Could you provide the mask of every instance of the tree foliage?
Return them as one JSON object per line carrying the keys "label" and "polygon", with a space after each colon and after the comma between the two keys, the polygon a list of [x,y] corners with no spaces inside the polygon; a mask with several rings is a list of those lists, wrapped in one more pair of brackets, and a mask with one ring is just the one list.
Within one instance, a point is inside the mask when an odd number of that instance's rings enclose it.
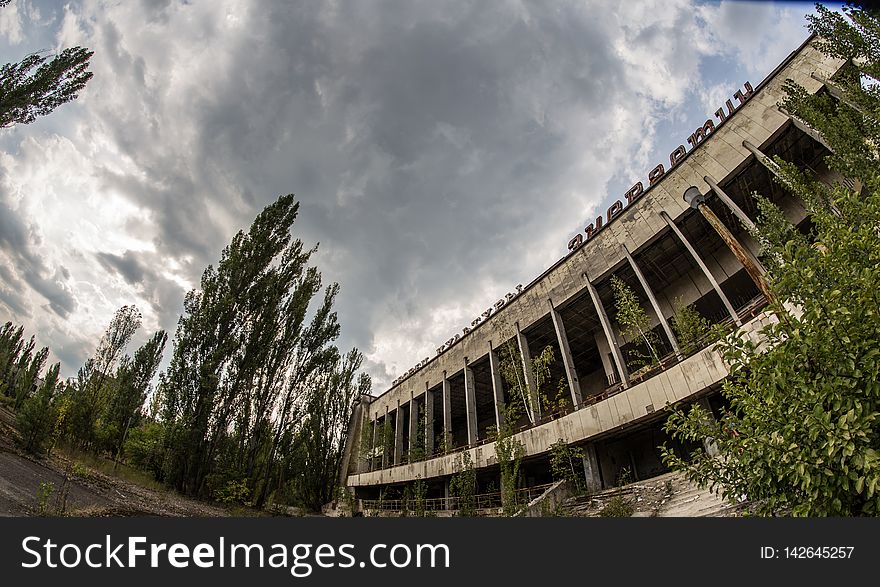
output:
{"label": "tree foliage", "polygon": [[55,363],[47,372],[41,384],[34,394],[26,398],[18,412],[16,422],[20,434],[23,448],[27,451],[36,454],[44,452],[46,444],[50,438],[56,418],[54,400],[58,384],[60,363]]}
{"label": "tree foliage", "polygon": [[[211,497],[244,480],[255,505],[262,506],[271,495],[316,508],[319,500],[332,496],[352,398],[369,387],[369,379],[353,379],[362,359],[356,350],[344,356],[331,343],[339,334],[339,325],[332,307],[339,286],[332,284],[321,293],[321,275],[309,262],[315,248],[307,250],[290,232],[300,207],[291,194],[269,205],[258,215],[247,232],[241,230],[224,250],[217,268],[209,266],[203,274],[199,289],[188,292],[175,337],[171,363],[160,381],[160,420],[166,425],[164,478],[184,493]],[[311,305],[318,296],[317,308]]]}
{"label": "tree foliage", "polygon": [[67,431],[70,440],[82,448],[97,452],[100,447],[99,440],[99,426],[111,401],[112,389],[117,367],[129,342],[141,325],[142,319],[140,311],[134,305],[127,305],[118,309],[98,344],[94,356],[90,357],[79,370],[72,391],[73,396],[69,407]]}
{"label": "tree foliage", "polygon": [[704,347],[710,342],[710,334],[714,331],[712,322],[700,314],[698,310],[692,306],[684,304],[680,298],[675,298],[673,306],[674,312],[671,325],[681,352],[687,356]]}
{"label": "tree foliage", "polygon": [[640,341],[636,344],[644,343],[648,354],[644,355],[638,349],[634,349],[629,353],[633,364],[640,366],[659,362],[659,356],[657,350],[659,346],[659,339],[650,327],[651,320],[642,306],[636,293],[621,279],[614,275],[611,279],[611,285],[614,296],[617,318],[623,335],[632,341]]}
{"label": "tree foliage", "polygon": [[[8,63],[0,67],[0,128],[9,127],[17,123],[28,124],[35,121],[38,116],[49,114],[58,106],[75,99],[94,74],[87,69],[94,52],[82,47],[66,48],[47,62],[48,55],[38,53],[30,54],[18,63]],[[0,1],[0,8],[8,4],[10,0]]]}
{"label": "tree foliage", "polygon": [[455,472],[450,481],[450,492],[457,498],[458,515],[464,517],[472,517],[476,515],[476,508],[477,504],[476,499],[477,485],[475,468],[472,457],[468,451],[464,451],[456,457],[455,468]]}
{"label": "tree foliage", "polygon": [[818,46],[827,54],[852,60],[833,82],[843,89],[845,101],[833,99],[826,94],[811,95],[789,80],[784,107],[818,131],[834,152],[826,158],[828,165],[864,186],[859,191],[846,184],[828,185],[778,158],[780,182],[805,204],[815,227],[810,235],[801,235],[770,202],[761,198],[759,232],[774,293],[788,304],[771,308],[776,321],[762,330],[760,343],[731,336],[722,345],[732,373],[721,390],[732,406],[719,421],[706,418],[699,408],[672,413],[666,428],[675,436],[695,440],[713,437],[722,457],[714,459],[699,450],[690,465],[665,449],[666,462],[687,472],[690,478],[705,486],[717,487],[727,498],[749,497],[762,513],[806,516],[877,515],[880,511],[880,312],[880,182],[877,151],[880,96],[877,87],[880,58],[880,21],[877,14],[849,7],[844,17],[819,6],[817,15],[810,18],[809,28],[823,36]]}

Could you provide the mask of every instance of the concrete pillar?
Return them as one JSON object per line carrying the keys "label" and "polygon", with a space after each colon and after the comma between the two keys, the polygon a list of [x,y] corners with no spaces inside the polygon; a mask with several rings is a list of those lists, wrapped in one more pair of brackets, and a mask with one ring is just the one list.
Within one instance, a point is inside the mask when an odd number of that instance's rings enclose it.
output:
{"label": "concrete pillar", "polygon": [[395,417],[395,432],[394,455],[393,464],[396,465],[400,464],[402,460],[404,448],[403,443],[403,428],[406,424],[404,421],[403,414],[399,400],[397,400],[397,407]]}
{"label": "concrete pillar", "polygon": [[433,394],[428,387],[428,382],[426,382],[424,399],[425,405],[425,447],[426,457],[433,455],[434,451],[434,399]]}
{"label": "concrete pillar", "polygon": [[385,411],[385,417],[383,421],[382,442],[382,467],[383,469],[389,465],[389,457],[392,456],[388,454],[390,448],[386,446],[387,438],[385,432],[385,427],[390,425],[390,421],[389,419],[390,415],[389,408],[386,404]]}
{"label": "concrete pillar", "polygon": [[583,461],[585,480],[585,489],[589,492],[596,492],[602,490],[602,483],[601,474],[596,449],[594,443],[589,443],[582,447],[583,453]]}
{"label": "concrete pillar", "polygon": [[706,196],[695,186],[691,186],[684,193],[684,198],[690,206],[697,210],[713,228],[744,268],[758,288],[770,302],[776,302],[775,296],[765,277],[766,271],[760,263],[736,238],[706,203]]}
{"label": "concrete pillar", "polygon": [[743,224],[747,230],[754,232],[757,229],[754,223],[745,213],[720,187],[714,179],[708,176],[704,176],[704,179],[722,203],[724,203],[728,208]]}
{"label": "concrete pillar", "polygon": [[444,479],[444,488],[445,510],[453,510],[452,497],[450,487],[450,480],[448,477]]}
{"label": "concrete pillar", "polygon": [[792,124],[799,130],[810,137],[817,142],[822,145],[828,150],[833,152],[833,150],[822,135],[817,131],[803,122],[782,106],[777,105],[777,109],[791,120]]}
{"label": "concrete pillar", "polygon": [[451,411],[451,391],[449,382],[447,378],[447,373],[444,369],[443,374],[442,387],[443,419],[443,435],[444,433],[443,446],[446,453],[451,449],[452,439],[452,430],[451,426],[452,422]]}
{"label": "concrete pillar", "polygon": [[375,467],[374,461],[376,444],[377,439],[378,415],[373,421],[372,443],[371,446],[369,465],[369,470],[373,471]]}
{"label": "concrete pillar", "polygon": [[562,317],[553,305],[552,300],[548,299],[548,303],[552,320],[556,334],[558,343],[562,357],[567,379],[569,386],[574,410],[579,409],[583,402],[582,395],[576,370],[571,353]]}
{"label": "concrete pillar", "polygon": [[867,112],[860,106],[847,98],[844,91],[833,82],[815,72],[811,72],[811,77],[816,80],[824,84],[830,95],[836,99],[842,102],[854,110],[865,116],[870,116],[873,120],[875,117],[874,113]]}
{"label": "concrete pillar", "polygon": [[464,373],[466,406],[468,441],[468,446],[474,446],[478,441],[477,419],[475,393],[474,376],[473,371],[468,365],[468,360],[465,356]]}
{"label": "concrete pillar", "polygon": [[619,373],[621,374],[623,387],[628,387],[629,377],[629,373],[622,355],[619,345],[597,291],[585,273],[583,277],[603,329],[608,344]]}
{"label": "concrete pillar", "polygon": [[756,158],[756,160],[760,163],[777,178],[782,179],[784,183],[788,183],[786,179],[781,176],[781,170],[776,162],[771,158],[767,156],[748,140],[743,140],[742,143]]}
{"label": "concrete pillar", "polygon": [[418,431],[418,409],[417,400],[411,390],[409,429],[409,462],[412,462],[414,451],[424,448],[425,445],[419,446]]}
{"label": "concrete pillar", "polygon": [[604,333],[594,332],[594,339],[598,353],[600,357],[606,376],[606,385],[611,385],[620,381],[616,372],[612,361],[609,357],[611,350],[608,346],[607,338],[605,337]]}
{"label": "concrete pillar", "polygon": [[624,245],[623,250],[626,258],[647,296],[650,304],[676,355],[681,355],[677,340],[668,322],[665,318],[654,294],[652,290],[638,265],[636,263],[627,247]]}
{"label": "concrete pillar", "polygon": [[500,364],[497,355],[492,347],[491,341],[488,341],[490,367],[493,391],[494,405],[497,431],[500,433],[503,429],[505,425],[505,406],[502,376],[500,370]]}
{"label": "concrete pillar", "polygon": [[[705,451],[709,456],[714,457],[718,456],[719,450],[716,442],[714,438],[710,437],[703,439],[703,447]],[[707,397],[702,397],[697,403],[705,412],[708,418],[714,419],[714,415]]]}
{"label": "concrete pillar", "polygon": [[521,331],[517,321],[515,325],[517,342],[522,360],[524,373],[529,396],[531,403],[531,410],[535,423],[541,419],[541,408],[538,393],[528,342],[525,336]]}
{"label": "concrete pillar", "polygon": [[661,211],[660,214],[697,264],[716,292],[736,325],[741,327],[742,323],[727,297],[721,289],[714,277],[691,244],[681,232],[670,217],[665,211]]}

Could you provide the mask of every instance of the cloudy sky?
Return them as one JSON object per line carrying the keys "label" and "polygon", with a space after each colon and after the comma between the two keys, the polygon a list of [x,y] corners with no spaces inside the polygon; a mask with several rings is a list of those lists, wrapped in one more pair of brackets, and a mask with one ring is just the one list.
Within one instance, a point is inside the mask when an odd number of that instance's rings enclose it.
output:
{"label": "cloudy sky", "polygon": [[145,316],[138,344],[157,328],[174,329],[185,295],[235,232],[280,194],[295,193],[302,204],[294,232],[308,244],[321,242],[316,261],[327,282],[339,281],[340,346],[361,348],[377,394],[518,283],[526,284],[566,253],[566,241],[680,143],[747,80],[755,85],[807,37],[803,15],[813,9],[810,4],[668,0],[641,2],[370,1],[280,2],[238,0],[16,1],[0,10],[0,62],[14,62],[30,52],[81,45],[92,48],[94,77],[78,100],[31,124],[0,130],[0,321],[22,322],[62,363],[62,375],[75,374],[119,305],[135,303]]}

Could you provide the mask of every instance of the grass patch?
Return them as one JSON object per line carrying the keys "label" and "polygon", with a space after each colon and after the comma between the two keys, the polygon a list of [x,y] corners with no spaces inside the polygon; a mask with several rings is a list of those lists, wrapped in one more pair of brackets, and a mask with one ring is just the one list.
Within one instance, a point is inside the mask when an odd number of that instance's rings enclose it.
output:
{"label": "grass patch", "polygon": [[[105,457],[65,447],[55,451],[77,464],[82,465],[107,476],[119,479],[158,492],[166,492],[171,491],[168,487],[157,481],[148,473],[132,467],[122,462],[114,469],[114,461]],[[74,465],[74,472],[77,476],[87,477],[89,471],[83,471]]]}
{"label": "grass patch", "polygon": [[631,517],[634,511],[631,504],[620,496],[613,496],[599,513],[600,516],[605,517]]}

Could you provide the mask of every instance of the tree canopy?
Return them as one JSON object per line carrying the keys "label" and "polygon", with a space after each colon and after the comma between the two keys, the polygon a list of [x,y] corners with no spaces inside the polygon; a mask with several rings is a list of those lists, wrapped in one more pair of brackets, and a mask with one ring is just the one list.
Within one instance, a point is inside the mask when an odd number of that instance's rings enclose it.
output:
{"label": "tree canopy", "polygon": [[[61,105],[77,98],[79,93],[93,76],[92,72],[88,71],[89,61],[94,52],[82,47],[71,47],[63,50],[51,58],[46,53],[33,53],[16,63],[7,63],[0,67],[0,128],[10,127],[16,124],[28,124],[35,121],[37,117],[48,114]],[[9,4],[11,0],[0,0],[0,8]]]}

